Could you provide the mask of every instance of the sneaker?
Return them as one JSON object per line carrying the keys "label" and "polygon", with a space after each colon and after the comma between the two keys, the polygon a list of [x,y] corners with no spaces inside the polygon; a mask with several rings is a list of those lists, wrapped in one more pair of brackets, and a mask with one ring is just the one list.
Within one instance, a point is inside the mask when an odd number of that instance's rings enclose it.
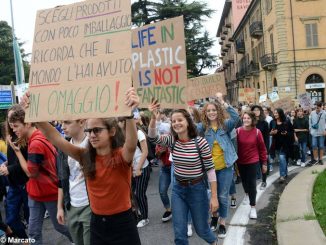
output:
{"label": "sneaker", "polygon": [[226,230],[225,225],[221,225],[220,223],[218,230],[218,234],[217,232],[218,236],[218,238],[225,238],[226,236]]}
{"label": "sneaker", "polygon": [[189,224],[187,226],[187,236],[190,237],[193,235],[192,226],[193,225]]}
{"label": "sneaker", "polygon": [[321,160],[319,160],[318,163],[319,165],[323,165],[323,161]]}
{"label": "sneaker", "polygon": [[137,225],[137,228],[141,228],[149,224],[149,219],[144,219],[140,221],[139,221]]}
{"label": "sneaker", "polygon": [[257,219],[257,213],[255,208],[253,206],[250,210],[249,218],[252,219]]}
{"label": "sneaker", "polygon": [[47,210],[44,215],[44,219],[45,219],[49,218],[49,214]]}
{"label": "sneaker", "polygon": [[273,167],[272,163],[269,167],[269,171],[272,172],[273,171]]}
{"label": "sneaker", "polygon": [[260,188],[260,190],[265,190],[267,185],[267,183],[266,182],[262,182]]}
{"label": "sneaker", "polygon": [[231,202],[230,207],[231,208],[235,209],[237,207],[236,203],[236,199],[235,198],[231,198]]}
{"label": "sneaker", "polygon": [[297,166],[301,166],[301,160],[298,160],[296,163]]}
{"label": "sneaker", "polygon": [[319,162],[315,160],[311,160],[309,164],[312,166],[319,164],[317,163]]}
{"label": "sneaker", "polygon": [[212,217],[211,223],[210,224],[210,228],[212,231],[216,231],[217,229],[218,217]]}
{"label": "sneaker", "polygon": [[163,214],[162,221],[165,222],[169,221],[172,217],[172,212],[171,211],[167,211]]}
{"label": "sneaker", "polygon": [[285,177],[281,176],[279,179],[279,183],[284,183],[285,179]]}
{"label": "sneaker", "polygon": [[243,205],[249,205],[249,196],[246,194],[242,202]]}
{"label": "sneaker", "polygon": [[301,162],[301,167],[306,167],[306,163],[305,162]]}

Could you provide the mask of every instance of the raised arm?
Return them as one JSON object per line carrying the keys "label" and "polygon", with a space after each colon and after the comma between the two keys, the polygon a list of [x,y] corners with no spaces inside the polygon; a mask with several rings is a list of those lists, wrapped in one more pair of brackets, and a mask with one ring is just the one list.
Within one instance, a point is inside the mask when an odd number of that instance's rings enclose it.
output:
{"label": "raised arm", "polygon": [[230,119],[226,120],[225,123],[225,127],[227,132],[231,132],[236,126],[240,118],[237,111],[230,105],[224,101],[222,93],[216,93],[216,96],[219,103],[224,106],[226,110],[230,116]]}
{"label": "raised arm", "polygon": [[[127,118],[126,123],[126,137],[124,147],[123,145],[122,155],[125,161],[129,163],[133,160],[133,158],[137,145],[137,131],[135,122],[133,118],[133,116],[131,116]],[[130,88],[127,92],[126,95],[125,104],[133,110],[134,109],[138,107],[139,103],[139,97],[138,97],[134,88]]]}

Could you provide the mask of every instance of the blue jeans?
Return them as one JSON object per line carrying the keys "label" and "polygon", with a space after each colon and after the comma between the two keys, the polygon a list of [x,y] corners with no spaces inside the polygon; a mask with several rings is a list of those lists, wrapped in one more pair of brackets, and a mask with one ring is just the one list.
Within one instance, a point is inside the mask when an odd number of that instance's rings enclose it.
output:
{"label": "blue jeans", "polygon": [[231,167],[216,171],[217,183],[217,187],[218,187],[217,191],[219,204],[219,208],[218,212],[220,217],[224,219],[226,219],[228,214],[229,204],[229,194],[232,181],[233,177],[233,168],[231,165]]}
{"label": "blue jeans", "polygon": [[286,154],[284,152],[280,151],[276,153],[279,154],[279,166],[280,176],[283,177],[287,176],[288,173],[287,166]]}
{"label": "blue jeans", "polygon": [[161,200],[165,208],[168,209],[170,208],[170,201],[168,195],[168,189],[171,183],[171,166],[162,166],[160,170],[159,181],[159,191]]}
{"label": "blue jeans", "polygon": [[207,190],[203,181],[193,185],[183,186],[176,181],[173,186],[172,193],[173,222],[175,237],[175,245],[188,245],[187,228],[187,218],[189,210],[191,214],[193,224],[197,234],[200,237],[208,243],[212,243],[217,240],[216,236],[211,230],[208,223],[208,216],[209,202],[207,194]]}
{"label": "blue jeans", "polygon": [[25,231],[25,225],[21,222],[20,212],[22,205],[23,207],[25,221],[26,219],[27,223],[29,219],[28,198],[26,189],[24,185],[20,185],[22,186],[9,186],[9,187],[6,199],[6,222],[11,228],[15,234],[16,235],[20,238],[28,238],[28,237]]}
{"label": "blue jeans", "polygon": [[229,195],[235,195],[236,193],[236,188],[234,179],[232,176],[231,187],[230,185]]}
{"label": "blue jeans", "polygon": [[43,244],[42,237],[42,228],[44,217],[45,211],[47,210],[49,214],[50,218],[55,229],[56,230],[60,233],[64,235],[72,242],[72,239],[68,230],[66,226],[62,225],[59,224],[56,217],[57,213],[57,201],[45,202],[39,202],[34,200],[29,197],[28,200],[28,204],[30,212],[29,223],[28,234],[29,232],[29,238],[35,239],[35,243],[32,244],[40,245]]}
{"label": "blue jeans", "polygon": [[325,137],[323,136],[312,136],[312,148],[313,150],[317,150],[319,147],[319,150],[323,150],[324,149],[324,145]]}
{"label": "blue jeans", "polygon": [[305,162],[306,160],[307,146],[307,142],[299,142],[300,152],[301,158],[301,162]]}

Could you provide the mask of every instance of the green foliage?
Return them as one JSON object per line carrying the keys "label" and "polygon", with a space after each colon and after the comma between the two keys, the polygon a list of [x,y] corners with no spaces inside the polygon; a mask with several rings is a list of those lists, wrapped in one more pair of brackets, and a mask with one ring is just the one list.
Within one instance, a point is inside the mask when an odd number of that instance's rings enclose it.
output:
{"label": "green foliage", "polygon": [[211,16],[214,11],[207,8],[207,3],[197,1],[177,0],[161,0],[156,2],[144,0],[139,0],[132,4],[132,18],[134,25],[140,26],[154,22],[183,15],[184,16],[185,34],[185,39],[187,59],[187,63],[188,77],[195,77],[203,74],[203,68],[212,68],[216,67],[216,57],[207,51],[214,45],[214,40],[210,38],[207,31],[202,31],[203,27],[202,23],[206,18]]}
{"label": "green foliage", "polygon": [[[11,81],[15,81],[15,69],[13,49],[12,34],[12,28],[10,27],[6,21],[0,21],[0,85],[9,85]],[[19,45],[21,49],[22,57],[24,66],[25,80],[28,81],[29,71],[29,63],[23,60],[28,56],[22,47],[23,43],[20,42]]]}
{"label": "green foliage", "polygon": [[323,172],[319,174],[315,183],[313,193],[312,200],[315,213],[321,227],[325,235],[326,235],[326,193],[325,189],[326,183],[326,170],[323,171]]}

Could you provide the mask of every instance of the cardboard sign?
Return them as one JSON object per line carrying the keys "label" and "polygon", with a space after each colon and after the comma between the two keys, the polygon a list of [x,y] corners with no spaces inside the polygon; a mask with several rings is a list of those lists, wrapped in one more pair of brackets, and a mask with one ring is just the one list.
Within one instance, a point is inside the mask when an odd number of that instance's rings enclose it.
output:
{"label": "cardboard sign", "polygon": [[298,95],[298,97],[299,103],[304,110],[308,110],[314,107],[314,104],[311,98],[308,93],[306,93]]}
{"label": "cardboard sign", "polygon": [[280,99],[273,103],[272,102],[272,106],[271,106],[273,109],[274,110],[278,108],[284,109],[282,110],[285,112],[289,112],[295,108],[295,104],[290,97],[287,97]]}
{"label": "cardboard sign", "polygon": [[224,95],[226,95],[226,90],[224,74],[223,72],[219,73],[216,73],[211,75],[203,76],[198,77],[190,79],[187,80],[187,94],[188,101],[193,100],[201,99],[214,96],[217,92],[221,92]]}
{"label": "cardboard sign", "polygon": [[130,109],[124,105],[124,94],[131,85],[131,78],[132,66],[130,57],[131,51],[131,17],[130,0],[116,0],[112,1],[100,0],[90,0],[72,4],[38,11],[36,18],[29,83],[31,95],[30,100],[31,104],[26,114],[26,121],[30,122],[54,120],[70,120],[86,118],[101,118],[105,117],[130,115]]}
{"label": "cardboard sign", "polygon": [[132,54],[133,76],[133,85],[137,88],[137,93],[140,98],[141,107],[147,107],[151,102],[152,98],[157,98],[163,108],[182,108],[186,107],[187,98],[185,89],[187,81],[186,60],[183,16],[174,18],[141,27],[132,31]]}
{"label": "cardboard sign", "polygon": [[239,88],[239,95],[238,100],[241,102],[245,102],[254,103],[255,101],[255,89],[253,88]]}
{"label": "cardboard sign", "polygon": [[264,95],[261,95],[259,99],[259,103],[262,103],[267,101],[267,94],[262,94]]}
{"label": "cardboard sign", "polygon": [[269,93],[269,97],[272,103],[273,103],[280,99],[278,93],[274,91],[275,92]]}

